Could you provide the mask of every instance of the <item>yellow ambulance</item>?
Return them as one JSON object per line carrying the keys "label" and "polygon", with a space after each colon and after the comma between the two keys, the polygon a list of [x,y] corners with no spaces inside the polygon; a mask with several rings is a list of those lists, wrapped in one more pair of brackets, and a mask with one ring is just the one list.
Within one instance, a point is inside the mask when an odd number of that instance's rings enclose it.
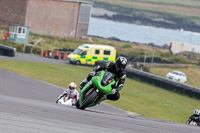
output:
{"label": "yellow ambulance", "polygon": [[74,53],[69,54],[67,57],[70,63],[73,64],[79,65],[80,64],[89,64],[94,65],[96,61],[103,60],[109,61],[111,62],[115,62],[116,56],[116,48],[115,48],[111,46],[106,45],[90,44],[82,44],[84,45],[80,45],[77,49],[72,52]]}

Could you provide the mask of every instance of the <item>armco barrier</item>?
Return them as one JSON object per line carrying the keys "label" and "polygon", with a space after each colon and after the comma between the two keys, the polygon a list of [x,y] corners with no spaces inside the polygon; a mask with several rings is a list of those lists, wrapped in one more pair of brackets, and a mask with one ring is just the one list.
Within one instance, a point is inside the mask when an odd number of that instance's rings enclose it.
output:
{"label": "armco barrier", "polygon": [[8,56],[13,57],[15,56],[16,48],[14,48],[1,44],[0,45],[0,55]]}
{"label": "armco barrier", "polygon": [[126,71],[127,77],[131,78],[140,79],[142,81],[152,84],[156,86],[158,86],[167,90],[178,92],[178,93],[186,95],[192,97],[196,97],[194,98],[200,99],[200,88],[196,88],[192,86],[186,85],[186,84],[174,81],[158,76],[157,76],[153,74],[141,71],[136,69],[130,68],[126,68]]}
{"label": "armco barrier", "polygon": [[[142,82],[144,82],[155,85],[156,86],[160,87],[167,90],[178,92],[178,93],[192,97],[194,97],[200,100],[200,88],[196,88],[192,86],[186,85],[186,84],[174,81],[158,76],[157,76],[153,74],[142,71],[132,68],[126,68],[126,74],[128,78],[137,79],[138,79]],[[105,64],[107,62],[105,61],[98,61],[94,64],[97,65]]]}

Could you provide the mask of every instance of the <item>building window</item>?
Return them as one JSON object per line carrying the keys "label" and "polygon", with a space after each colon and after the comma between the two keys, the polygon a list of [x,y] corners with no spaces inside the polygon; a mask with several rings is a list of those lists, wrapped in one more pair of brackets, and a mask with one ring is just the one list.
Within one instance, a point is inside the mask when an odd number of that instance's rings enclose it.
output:
{"label": "building window", "polygon": [[16,27],[12,26],[11,29],[12,34],[13,33],[15,29],[14,28]]}
{"label": "building window", "polygon": [[21,33],[21,29],[22,30],[20,26],[18,29],[18,33]]}
{"label": "building window", "polygon": [[10,26],[9,31],[10,32],[12,32],[12,26]]}
{"label": "building window", "polygon": [[14,33],[17,33],[17,28],[18,30],[17,26],[14,26]]}
{"label": "building window", "polygon": [[99,50],[95,50],[95,54],[99,54]]}
{"label": "building window", "polygon": [[15,27],[13,26],[10,27],[10,32],[13,33],[15,32]]}
{"label": "building window", "polygon": [[104,55],[110,55],[110,51],[106,50],[104,50]]}
{"label": "building window", "polygon": [[24,27],[23,30],[22,34],[26,34],[26,29]]}

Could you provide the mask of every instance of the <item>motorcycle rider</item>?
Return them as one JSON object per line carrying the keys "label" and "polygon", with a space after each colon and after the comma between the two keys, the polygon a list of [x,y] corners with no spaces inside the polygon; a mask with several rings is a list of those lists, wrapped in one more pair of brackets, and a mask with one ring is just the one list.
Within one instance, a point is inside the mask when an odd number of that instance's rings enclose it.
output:
{"label": "motorcycle rider", "polygon": [[117,81],[118,81],[117,85],[112,89],[112,94],[110,95],[104,96],[104,100],[106,100],[107,99],[116,101],[117,100],[120,98],[120,94],[119,91],[123,88],[126,77],[126,72],[124,70],[127,64],[127,59],[124,57],[119,57],[116,59],[116,63],[110,62],[109,62],[104,65],[99,65],[94,68],[89,74],[87,78],[86,78],[81,82],[79,86],[81,90],[84,87],[87,82],[91,80],[91,79],[96,73],[97,72],[103,70],[108,70],[108,71],[113,73],[115,74],[117,78],[115,79],[117,83]]}
{"label": "motorcycle rider", "polygon": [[200,127],[200,110],[199,109],[195,109],[193,113],[194,114],[190,116],[186,123],[186,124],[190,124],[191,121],[196,122],[198,127],[199,125]]}
{"label": "motorcycle rider", "polygon": [[64,92],[59,96],[57,102],[56,100],[56,104],[60,98],[61,99],[63,96],[67,95],[65,96],[69,96],[67,97],[72,99],[72,105],[76,105],[75,104],[79,97],[79,93],[76,89],[77,85],[73,82],[72,81],[69,85],[68,89],[64,90]]}

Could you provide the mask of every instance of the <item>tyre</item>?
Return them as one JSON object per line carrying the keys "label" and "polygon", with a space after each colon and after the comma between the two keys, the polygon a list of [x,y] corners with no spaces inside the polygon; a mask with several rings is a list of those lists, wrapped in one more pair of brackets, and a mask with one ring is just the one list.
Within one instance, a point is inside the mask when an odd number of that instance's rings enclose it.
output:
{"label": "tyre", "polygon": [[82,103],[79,107],[79,109],[80,109],[84,110],[89,104],[93,102],[93,101],[96,97],[98,94],[95,90],[87,97],[86,96],[86,100],[85,98]]}
{"label": "tyre", "polygon": [[80,103],[79,105],[79,101],[78,99],[75,105],[77,109],[78,108],[79,110]]}
{"label": "tyre", "polygon": [[80,61],[76,61],[75,64],[76,65],[80,65],[82,63]]}

